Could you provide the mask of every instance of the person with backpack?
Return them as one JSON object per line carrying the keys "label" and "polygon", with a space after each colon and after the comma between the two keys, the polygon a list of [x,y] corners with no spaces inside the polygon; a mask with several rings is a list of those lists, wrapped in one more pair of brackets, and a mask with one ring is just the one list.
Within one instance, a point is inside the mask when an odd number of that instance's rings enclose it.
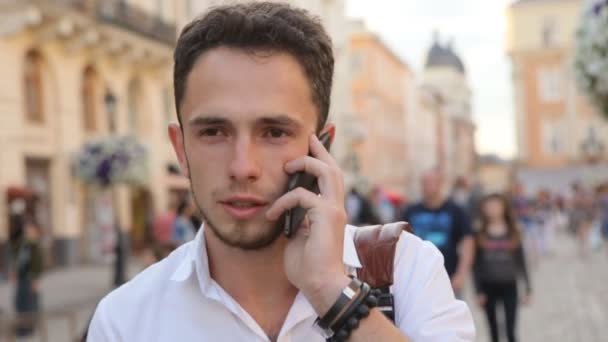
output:
{"label": "person with backpack", "polygon": [[[170,125],[169,134],[183,172],[189,177],[193,195],[205,221],[194,238],[120,288],[107,295],[98,305],[89,329],[88,341],[325,341],[474,341],[474,327],[472,317],[465,303],[455,299],[439,253],[433,246],[402,230],[391,230],[396,237],[391,244],[358,244],[354,241],[383,241],[388,237],[377,230],[364,230],[371,235],[361,238],[356,227],[346,225],[344,180],[338,164],[317,137],[326,132],[335,137],[335,125],[327,123],[334,63],[331,41],[320,22],[306,11],[285,3],[256,1],[215,7],[187,25],[179,36],[174,55],[175,99],[179,124]],[[390,289],[394,304],[394,322],[376,308],[382,293],[371,288],[371,277],[363,277],[362,268],[373,274],[392,264],[390,276],[395,282]],[[299,171],[315,177],[320,195],[303,186],[286,192],[291,179]],[[306,217],[289,238],[284,232],[286,214],[297,206],[305,210]],[[363,262],[364,246],[384,255],[376,264]]]}
{"label": "person with backpack", "polygon": [[522,236],[510,207],[508,199],[504,196],[499,194],[493,194],[485,197],[481,203],[480,226],[476,238],[476,255],[474,265],[474,277],[478,304],[485,310],[491,337],[493,342],[499,342],[498,320],[496,312],[497,304],[502,302],[505,312],[505,320],[506,334],[509,342],[516,341],[515,329],[519,299],[518,281],[523,280],[525,291],[521,301],[526,304],[530,302],[531,288],[524,255]]}

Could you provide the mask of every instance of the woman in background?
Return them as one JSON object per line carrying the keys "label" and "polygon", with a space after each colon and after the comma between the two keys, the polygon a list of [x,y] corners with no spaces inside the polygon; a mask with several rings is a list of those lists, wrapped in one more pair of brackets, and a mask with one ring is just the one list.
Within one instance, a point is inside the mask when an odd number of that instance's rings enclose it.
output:
{"label": "woman in background", "polygon": [[480,227],[476,239],[476,254],[474,266],[474,273],[478,302],[485,310],[493,342],[499,342],[499,337],[496,308],[498,302],[502,302],[505,310],[506,330],[508,341],[512,342],[516,341],[515,327],[518,304],[518,280],[523,280],[525,285],[525,295],[521,301],[526,304],[529,302],[531,290],[524,254],[521,233],[517,226],[507,199],[503,195],[494,194],[485,197],[481,202]]}
{"label": "woman in background", "polygon": [[25,223],[24,235],[16,248],[14,262],[14,279],[16,282],[15,305],[15,311],[22,316],[16,328],[16,335],[19,337],[29,336],[33,333],[37,315],[40,309],[39,299],[40,279],[43,267],[42,253],[40,245],[40,234],[39,227],[30,218],[26,218]]}

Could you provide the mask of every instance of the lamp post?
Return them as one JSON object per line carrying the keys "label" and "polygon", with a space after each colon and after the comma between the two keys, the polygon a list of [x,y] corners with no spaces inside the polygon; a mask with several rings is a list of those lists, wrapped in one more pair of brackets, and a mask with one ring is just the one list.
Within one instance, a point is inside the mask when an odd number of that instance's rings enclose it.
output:
{"label": "lamp post", "polygon": [[592,164],[599,161],[605,149],[605,146],[603,142],[597,138],[595,131],[592,127],[589,130],[587,135],[580,145],[583,155],[588,163]]}
{"label": "lamp post", "polygon": [[436,167],[444,172],[445,172],[445,161],[444,138],[443,133],[444,129],[443,125],[442,110],[446,102],[445,97],[440,90],[433,86],[427,84],[422,86],[422,90],[428,96],[430,104],[432,107],[433,113],[436,119],[435,131],[436,137],[436,156],[437,160]]}
{"label": "lamp post", "polygon": [[106,108],[106,112],[108,117],[108,125],[110,133],[113,134],[116,132],[116,110],[117,100],[115,96],[110,89],[107,89],[104,98],[104,103]]}
{"label": "lamp post", "polygon": [[[117,287],[123,284],[126,280],[126,262],[125,239],[121,228],[118,209],[119,205],[118,195],[115,186],[111,186],[112,199],[114,215],[114,222],[115,242],[114,253],[115,251],[114,266],[113,285]],[[116,115],[117,99],[113,92],[108,88],[104,97],[104,102],[108,119],[108,126],[110,134],[113,135],[116,133]]]}
{"label": "lamp post", "polygon": [[580,146],[583,157],[588,170],[589,170],[589,175],[586,177],[592,185],[594,183],[597,181],[596,177],[596,173],[593,169],[593,165],[597,164],[600,161],[605,149],[605,146],[603,142],[597,138],[594,127],[590,127],[585,138],[581,143]]}

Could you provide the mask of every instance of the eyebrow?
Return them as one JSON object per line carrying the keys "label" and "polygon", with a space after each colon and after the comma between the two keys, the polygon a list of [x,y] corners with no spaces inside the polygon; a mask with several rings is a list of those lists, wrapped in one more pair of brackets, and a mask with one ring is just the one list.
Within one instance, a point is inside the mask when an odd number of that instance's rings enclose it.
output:
{"label": "eyebrow", "polygon": [[200,116],[196,116],[188,121],[189,126],[195,126],[216,125],[226,124],[230,122],[226,119],[221,117],[215,116],[204,117]]}
{"label": "eyebrow", "polygon": [[257,120],[260,123],[268,125],[290,126],[299,127],[302,125],[299,121],[292,118],[284,114],[277,114],[275,115],[262,117]]}
{"label": "eyebrow", "polygon": [[[271,125],[286,126],[301,127],[301,123],[297,120],[290,117],[284,114],[272,114],[256,119],[256,123],[260,124]],[[191,126],[221,125],[231,124],[228,119],[218,116],[196,116],[187,122]]]}

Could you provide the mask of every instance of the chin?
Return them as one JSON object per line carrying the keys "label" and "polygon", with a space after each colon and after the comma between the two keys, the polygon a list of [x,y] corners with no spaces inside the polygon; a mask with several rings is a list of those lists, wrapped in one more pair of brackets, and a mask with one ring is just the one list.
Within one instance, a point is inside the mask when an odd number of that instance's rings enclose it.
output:
{"label": "chin", "polygon": [[263,221],[237,222],[233,220],[225,221],[219,220],[217,225],[211,220],[207,220],[206,225],[220,241],[229,246],[245,250],[260,250],[271,246],[281,235],[282,231],[282,227],[275,222]]}

